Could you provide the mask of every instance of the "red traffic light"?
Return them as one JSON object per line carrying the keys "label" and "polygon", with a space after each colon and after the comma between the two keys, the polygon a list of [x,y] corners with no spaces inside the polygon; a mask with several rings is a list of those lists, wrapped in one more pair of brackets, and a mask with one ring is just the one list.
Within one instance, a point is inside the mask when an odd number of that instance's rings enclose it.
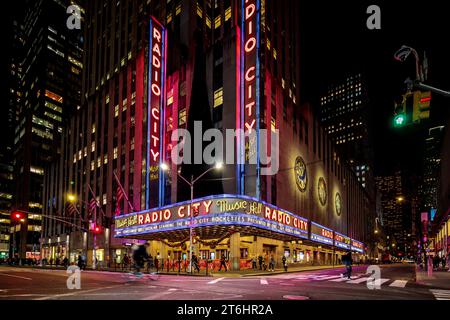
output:
{"label": "red traffic light", "polygon": [[93,229],[93,232],[97,234],[101,233],[101,227],[96,225],[95,225]]}
{"label": "red traffic light", "polygon": [[23,213],[16,211],[12,213],[11,216],[14,220],[22,220],[24,217]]}

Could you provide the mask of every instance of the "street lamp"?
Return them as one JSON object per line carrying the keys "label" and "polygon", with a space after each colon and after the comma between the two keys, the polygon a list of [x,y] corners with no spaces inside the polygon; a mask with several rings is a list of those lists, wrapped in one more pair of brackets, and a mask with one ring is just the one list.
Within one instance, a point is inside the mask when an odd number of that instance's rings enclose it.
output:
{"label": "street lamp", "polygon": [[71,203],[77,202],[76,201],[76,195],[72,194],[67,194],[67,200]]}
{"label": "street lamp", "polygon": [[[189,273],[192,273],[192,262],[193,240],[193,207],[194,187],[195,183],[208,173],[213,170],[220,170],[224,167],[222,162],[217,162],[214,167],[212,167],[207,170],[194,179],[192,174],[190,181],[186,179],[177,171],[177,176],[181,178],[185,183],[189,185],[191,193],[190,204],[190,224],[189,231],[190,237],[189,264]],[[166,172],[170,170],[169,166],[165,163],[161,163],[161,169]]]}

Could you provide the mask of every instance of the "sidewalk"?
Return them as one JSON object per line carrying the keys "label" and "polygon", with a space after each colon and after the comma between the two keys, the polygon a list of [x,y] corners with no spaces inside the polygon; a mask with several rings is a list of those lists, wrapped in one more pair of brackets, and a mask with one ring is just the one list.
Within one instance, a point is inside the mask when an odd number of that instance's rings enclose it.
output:
{"label": "sidewalk", "polygon": [[[179,274],[177,270],[167,272],[167,270],[160,270],[159,274],[166,275],[172,275],[210,277],[240,277],[263,276],[268,276],[278,274],[299,272],[320,270],[333,269],[342,269],[346,268],[342,265],[330,266],[332,265],[310,266],[296,266],[288,267],[288,271],[286,272],[281,268],[277,268],[273,272],[257,270],[248,269],[239,271],[215,271],[211,274],[209,271],[207,276],[206,274],[206,270],[201,270],[200,273],[194,272],[192,275],[184,272],[184,269]],[[91,268],[86,268],[86,271],[111,272],[122,273],[130,272],[132,270],[122,270],[119,268],[103,268],[95,270]],[[56,266],[51,267],[49,266],[30,266],[26,265],[22,266],[16,266],[18,265],[12,267],[29,268],[49,270],[67,270],[61,266],[56,267]],[[359,267],[358,265],[354,265],[354,269]]]}
{"label": "sidewalk", "polygon": [[450,290],[450,272],[444,271],[438,270],[440,271],[433,271],[430,276],[429,276],[427,271],[420,271],[416,265],[416,283],[437,288]]}

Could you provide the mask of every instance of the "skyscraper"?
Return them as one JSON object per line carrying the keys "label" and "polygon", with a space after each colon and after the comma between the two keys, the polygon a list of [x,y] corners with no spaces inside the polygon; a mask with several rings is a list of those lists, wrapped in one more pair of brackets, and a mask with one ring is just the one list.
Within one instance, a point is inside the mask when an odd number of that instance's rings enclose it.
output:
{"label": "skyscraper", "polygon": [[333,84],[330,84],[327,89],[322,95],[320,99],[320,107],[319,111],[322,124],[342,155],[351,166],[355,172],[360,183],[365,187],[372,187],[368,184],[373,180],[371,156],[372,152],[369,137],[368,101],[366,84],[361,73],[355,73],[347,76]]}
{"label": "skyscraper", "polygon": [[[259,253],[273,254],[278,260],[283,254],[299,264],[316,260],[331,264],[343,252],[331,249],[336,237],[343,247],[363,253],[370,215],[367,195],[332,145],[308,105],[300,105],[299,48],[298,3],[289,1],[230,0],[220,1],[204,1],[172,0],[143,3],[131,1],[89,1],[86,8],[84,70],[81,108],[73,116],[64,131],[61,144],[62,156],[49,168],[44,185],[44,211],[70,219],[70,213],[65,211],[68,194],[76,196],[80,214],[75,219],[78,226],[72,229],[50,219],[43,220],[42,253],[49,258],[58,256],[64,251],[73,261],[78,254],[87,254],[89,264],[95,255],[100,263],[120,261],[135,239],[151,241],[152,254],[160,253],[163,259],[177,259],[187,254],[187,240],[191,234],[186,220],[198,211],[198,219],[205,219],[195,230],[195,250],[202,259],[232,258],[233,268],[240,269],[240,260]],[[225,162],[221,174],[207,176],[194,185],[192,206],[188,205],[189,194],[180,175],[201,174],[172,159],[178,141],[172,141],[172,134],[178,129],[193,130],[195,120],[201,120],[204,126],[224,135],[228,129],[260,132],[267,128],[268,135],[240,139],[232,146]],[[273,175],[261,174],[267,165],[247,161],[254,155],[261,156],[262,139],[275,140],[277,129],[280,133],[279,170]],[[90,221],[103,227],[102,232],[94,237],[85,229]],[[201,165],[205,165],[201,154],[186,146],[182,157],[200,158]],[[136,233],[137,223],[147,225]],[[163,170],[163,163],[167,165],[168,171]],[[216,190],[210,186],[220,184]]]}
{"label": "skyscraper", "polygon": [[421,197],[423,202],[421,206],[424,211],[430,212],[431,209],[437,210],[438,204],[438,188],[440,184],[440,176],[441,148],[444,131],[445,126],[438,126],[429,129],[428,134],[425,140],[423,182],[421,190]]}
{"label": "skyscraper", "polygon": [[69,30],[66,23],[68,16],[66,9],[75,1],[61,1],[42,0],[38,1],[27,1],[23,18],[19,21],[23,43],[23,50],[18,62],[21,71],[20,85],[21,99],[14,106],[17,117],[13,150],[15,161],[14,176],[15,184],[13,209],[25,211],[26,220],[14,225],[15,249],[22,258],[38,257],[40,253],[39,240],[41,231],[42,191],[45,167],[60,154],[60,139],[63,128],[69,116],[80,107],[82,59],[82,38],[80,30]]}

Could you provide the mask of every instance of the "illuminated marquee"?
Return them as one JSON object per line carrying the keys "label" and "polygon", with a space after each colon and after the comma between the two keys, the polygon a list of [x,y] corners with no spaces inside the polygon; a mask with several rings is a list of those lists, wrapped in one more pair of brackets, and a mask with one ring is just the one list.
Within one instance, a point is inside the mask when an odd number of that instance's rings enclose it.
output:
{"label": "illuminated marquee", "polygon": [[334,241],[333,230],[324,227],[316,223],[312,222],[311,223],[311,233],[310,238],[311,240],[326,244],[333,245]]}
{"label": "illuminated marquee", "polygon": [[334,237],[334,243],[335,247],[338,247],[344,249],[350,249],[351,247],[351,239],[348,237],[339,233],[335,232]]}
{"label": "illuminated marquee", "polygon": [[246,225],[258,227],[292,235],[306,239],[308,235],[308,220],[282,210],[273,206],[250,197],[241,197],[229,195],[202,198],[192,202],[192,206],[187,202],[160,208],[153,210],[148,210],[123,216],[116,218],[115,223],[116,236],[120,236],[136,234],[146,229],[149,233],[187,228],[191,215],[194,215],[194,222],[197,227],[202,226],[220,224],[223,217],[228,217],[226,222],[231,225],[233,220],[239,225]]}
{"label": "illuminated marquee", "polygon": [[161,192],[162,179],[159,165],[163,161],[162,156],[163,127],[165,95],[165,69],[166,59],[165,55],[167,39],[166,30],[153,16],[150,20],[148,57],[148,108],[147,117],[148,121],[147,126],[147,166],[146,170],[147,178],[146,208],[158,206],[162,197]]}
{"label": "illuminated marquee", "polygon": [[364,251],[364,244],[356,240],[352,239],[351,242],[351,250],[361,253],[365,252]]}

